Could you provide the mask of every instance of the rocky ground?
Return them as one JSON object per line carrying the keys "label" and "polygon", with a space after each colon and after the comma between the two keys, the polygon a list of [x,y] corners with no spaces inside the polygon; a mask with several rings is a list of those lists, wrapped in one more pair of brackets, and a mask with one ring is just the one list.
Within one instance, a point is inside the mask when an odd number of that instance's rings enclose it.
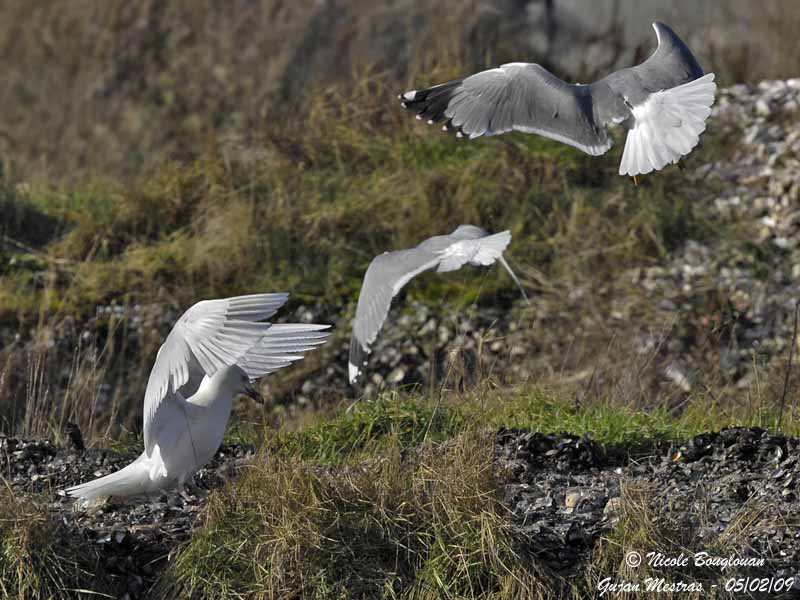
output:
{"label": "rocky ground", "polygon": [[[770,434],[758,428],[730,428],[718,432],[699,435],[683,443],[661,442],[638,448],[605,447],[588,437],[502,429],[497,432],[495,447],[496,474],[510,518],[532,554],[545,565],[564,576],[576,573],[576,566],[588,559],[600,540],[619,522],[636,503],[631,498],[644,498],[650,515],[667,531],[692,532],[679,547],[697,551],[713,549],[727,535],[738,557],[765,557],[766,563],[747,574],[787,577],[800,575],[800,440]],[[107,451],[57,447],[50,443],[0,437],[0,461],[2,474],[17,497],[43,506],[52,516],[54,527],[76,540],[75,547],[96,559],[99,571],[125,582],[130,598],[145,598],[169,557],[200,523],[198,518],[208,491],[235,476],[237,468],[252,458],[249,448],[226,445],[197,477],[197,495],[189,501],[170,493],[153,502],[103,503],[82,510],[58,492],[63,486],[105,474],[125,465],[132,457],[121,457]]]}
{"label": "rocky ground", "polygon": [[125,466],[135,457],[105,450],[85,449],[73,444],[69,447],[59,447],[48,441],[36,441],[5,437],[0,433],[0,460],[3,466],[1,473],[18,499],[38,506],[52,515],[54,527],[66,535],[78,539],[74,546],[98,565],[95,572],[124,582],[130,598],[146,598],[166,560],[199,524],[199,516],[209,490],[222,484],[236,473],[236,469],[252,457],[252,449],[236,445],[225,445],[195,478],[195,495],[185,498],[175,493],[163,494],[160,498],[126,503],[111,499],[80,508],[62,492],[64,487],[108,474]]}
{"label": "rocky ground", "polygon": [[[713,162],[690,160],[686,175],[701,191],[691,207],[697,220],[713,224],[736,224],[741,234],[734,239],[687,240],[660,265],[621,272],[619,279],[599,288],[577,287],[566,296],[535,296],[533,306],[470,307],[446,314],[417,302],[396,302],[373,349],[362,390],[369,393],[388,386],[440,381],[449,376],[451,384],[490,374],[512,381],[572,367],[585,370],[578,357],[582,343],[608,344],[612,337],[620,350],[641,356],[647,367],[639,374],[652,387],[681,395],[709,381],[705,375],[713,371],[716,385],[748,386],[757,370],[785,357],[792,336],[795,307],[800,295],[800,78],[783,81],[766,81],[756,86],[739,85],[720,89],[708,126],[722,142],[724,150]],[[308,376],[297,399],[302,403],[317,400],[321,390],[337,389],[350,394],[346,382],[347,340],[326,349],[328,366]],[[338,328],[349,330],[350,324],[338,311],[301,306],[294,317],[336,323]],[[607,296],[609,311],[595,311],[598,293]]]}
{"label": "rocky ground", "polygon": [[[759,428],[729,428],[718,432],[701,434],[683,443],[658,443],[630,452],[597,444],[588,437],[509,430],[499,431],[496,442],[497,464],[505,492],[505,501],[519,530],[523,532],[536,556],[558,571],[569,572],[631,507],[630,497],[645,498],[648,517],[654,525],[672,533],[684,531],[683,548],[712,552],[718,540],[726,536],[737,538],[737,557],[766,557],[765,565],[750,574],[787,577],[800,576],[800,507],[797,502],[800,440],[772,435]],[[742,530],[741,522],[743,515],[758,515]],[[642,548],[643,554],[655,548]]]}
{"label": "rocky ground", "polygon": [[[515,357],[540,354],[550,368],[568,352],[563,333],[566,326],[577,339],[605,328],[598,318],[617,325],[636,354],[656,353],[654,383],[687,393],[710,371],[717,373],[721,384],[746,386],[755,375],[754,365],[762,366],[784,355],[792,338],[794,311],[800,297],[800,80],[766,81],[756,86],[738,85],[720,90],[708,125],[725,141],[725,153],[713,162],[691,163],[686,175],[704,189],[719,190],[714,196],[694,203],[696,216],[711,223],[737,222],[746,235],[735,239],[716,239],[708,244],[690,238],[661,265],[626,272],[615,286],[631,285],[655,315],[642,319],[642,308],[630,293],[613,295],[610,314],[593,315],[590,304],[596,300],[589,291],[577,288],[565,299],[535,298],[534,318],[521,311],[473,309],[456,316],[435,315],[422,306],[388,323],[376,344],[376,355],[371,362],[372,385],[425,380],[427,362],[434,347],[440,359],[453,355],[470,356],[467,361],[518,378],[525,369]],[[428,338],[427,345],[410,341]],[[653,325],[661,322],[662,331]]]}

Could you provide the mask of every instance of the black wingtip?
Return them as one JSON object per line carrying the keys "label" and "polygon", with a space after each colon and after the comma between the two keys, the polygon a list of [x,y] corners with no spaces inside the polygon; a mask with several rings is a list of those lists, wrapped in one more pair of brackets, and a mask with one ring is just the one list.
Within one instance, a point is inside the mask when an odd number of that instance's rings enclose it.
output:
{"label": "black wingtip", "polygon": [[451,100],[464,80],[458,79],[427,88],[407,91],[397,95],[403,107],[415,113],[418,119],[423,120],[430,125],[441,122],[446,122],[442,130],[447,131],[459,130],[453,126],[450,118],[445,114]]}

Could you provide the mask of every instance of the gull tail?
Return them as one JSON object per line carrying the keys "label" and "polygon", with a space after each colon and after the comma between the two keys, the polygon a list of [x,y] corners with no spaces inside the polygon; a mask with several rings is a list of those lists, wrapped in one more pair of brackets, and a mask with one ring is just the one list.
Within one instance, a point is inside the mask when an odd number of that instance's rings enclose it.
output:
{"label": "gull tail", "polygon": [[128,496],[144,494],[148,491],[150,480],[150,468],[147,463],[145,454],[141,454],[135,461],[118,471],[91,481],[68,488],[65,491],[68,496],[85,500],[101,497],[116,496]]}
{"label": "gull tail", "polygon": [[641,104],[632,107],[633,125],[628,133],[619,171],[621,175],[633,176],[658,170],[688,154],[699,143],[699,136],[706,128],[706,121],[711,112],[716,90],[713,72],[674,88],[653,93]]}

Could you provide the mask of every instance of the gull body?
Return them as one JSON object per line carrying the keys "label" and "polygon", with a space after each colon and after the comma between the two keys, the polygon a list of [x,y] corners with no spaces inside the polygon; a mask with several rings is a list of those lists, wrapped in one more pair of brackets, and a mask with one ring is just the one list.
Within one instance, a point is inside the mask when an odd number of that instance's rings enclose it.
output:
{"label": "gull body", "polygon": [[382,253],[373,259],[366,272],[358,300],[350,343],[348,372],[350,383],[354,383],[360,375],[373,344],[388,314],[392,298],[415,276],[435,267],[438,273],[456,270],[467,264],[478,266],[488,266],[497,261],[503,266],[518,286],[524,298],[529,301],[518,279],[504,258],[503,253],[510,242],[512,235],[507,230],[493,235],[481,228],[473,225],[461,225],[450,234],[431,237],[414,248]]}
{"label": "gull body", "polygon": [[262,321],[275,313],[288,298],[288,294],[259,294],[196,303],[180,318],[159,350],[145,393],[144,428],[144,451],[136,460],[119,471],[67,489],[67,495],[85,500],[97,497],[150,495],[176,487],[182,492],[195,473],[211,459],[221,445],[235,397],[242,393],[260,399],[251,382],[301,359],[304,353],[325,341],[327,325],[305,324],[271,324]]}
{"label": "gull body", "polygon": [[520,62],[510,63],[460,79],[398,95],[402,104],[430,124],[444,122],[444,130],[455,130],[458,136],[471,138],[496,135],[512,131],[538,134],[573,146],[591,155],[602,155],[613,146],[613,139],[606,130],[607,125],[622,125],[629,129],[619,171],[621,175],[635,176],[658,170],[688,154],[697,145],[715,97],[714,73],[705,74],[691,51],[670,27],[660,22],[653,22],[659,46],[648,59],[639,65],[617,71],[592,84],[568,84],[537,64]]}

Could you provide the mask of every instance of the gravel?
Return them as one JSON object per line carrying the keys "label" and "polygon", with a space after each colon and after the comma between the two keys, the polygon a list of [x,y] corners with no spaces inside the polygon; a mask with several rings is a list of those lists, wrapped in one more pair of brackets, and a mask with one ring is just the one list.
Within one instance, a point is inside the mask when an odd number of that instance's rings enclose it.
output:
{"label": "gravel", "polygon": [[[800,576],[800,503],[796,502],[800,483],[800,440],[768,433],[764,429],[732,427],[718,432],[700,434],[683,443],[655,442],[634,450],[601,446],[589,437],[502,429],[496,437],[496,473],[505,483],[504,500],[520,533],[527,539],[532,552],[552,568],[566,574],[573,571],[576,563],[588,559],[601,537],[610,532],[626,511],[625,490],[639,490],[644,496],[650,519],[670,531],[684,531],[695,551],[713,551],[726,536],[740,557],[765,557],[765,564],[748,574],[778,577]],[[641,548],[642,553],[663,548]]]}
{"label": "gravel", "polygon": [[[186,499],[175,493],[164,493],[157,500],[124,502],[112,500],[94,503],[80,510],[73,500],[62,495],[62,488],[116,471],[129,463],[135,455],[96,449],[83,449],[58,447],[49,441],[26,440],[0,435],[0,473],[17,497],[29,501],[52,516],[54,529],[61,535],[79,540],[73,545],[97,562],[96,572],[118,581],[118,589],[127,589],[128,599],[146,598],[171,553],[181,544],[187,541],[200,523],[199,517],[209,490],[222,485],[236,474],[237,469],[253,457],[253,449],[240,445],[224,445],[208,465],[195,476],[195,494]],[[75,430],[71,429],[70,439],[75,439]]]}

